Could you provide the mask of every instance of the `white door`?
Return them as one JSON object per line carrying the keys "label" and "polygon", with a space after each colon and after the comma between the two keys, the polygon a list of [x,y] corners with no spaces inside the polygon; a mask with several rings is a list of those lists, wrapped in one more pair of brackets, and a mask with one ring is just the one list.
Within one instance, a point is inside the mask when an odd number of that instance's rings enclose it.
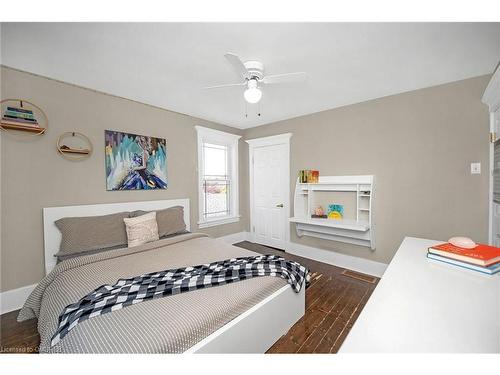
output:
{"label": "white door", "polygon": [[[287,234],[289,211],[289,190],[290,186],[289,177],[289,135],[276,139],[278,136],[248,141],[250,145],[250,164],[251,184],[250,188],[251,202],[251,229],[254,241],[261,244],[278,248],[284,250],[287,240]],[[273,137],[276,143],[271,142]]]}

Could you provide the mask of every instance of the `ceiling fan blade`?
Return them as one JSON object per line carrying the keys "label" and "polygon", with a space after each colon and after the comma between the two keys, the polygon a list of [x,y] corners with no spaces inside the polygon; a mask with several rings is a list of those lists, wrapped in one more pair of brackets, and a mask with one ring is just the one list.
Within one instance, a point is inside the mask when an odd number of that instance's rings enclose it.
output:
{"label": "ceiling fan blade", "polygon": [[274,75],[266,76],[263,78],[261,82],[268,84],[284,83],[293,82],[301,82],[306,80],[308,75],[304,72],[296,72],[294,73],[290,73]]}
{"label": "ceiling fan blade", "polygon": [[244,86],[247,84],[245,83],[238,83],[234,84],[227,84],[212,86],[202,88],[204,89],[214,89],[230,87]]}
{"label": "ceiling fan blade", "polygon": [[250,79],[250,75],[244,64],[238,56],[232,53],[227,53],[224,55],[228,61],[239,75],[246,79]]}

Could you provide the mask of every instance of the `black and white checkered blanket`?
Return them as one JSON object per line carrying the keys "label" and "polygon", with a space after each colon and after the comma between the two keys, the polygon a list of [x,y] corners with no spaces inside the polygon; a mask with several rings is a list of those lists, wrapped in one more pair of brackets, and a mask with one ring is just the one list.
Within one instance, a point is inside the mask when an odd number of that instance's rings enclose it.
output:
{"label": "black and white checkered blanket", "polygon": [[308,269],[296,262],[288,261],[281,257],[273,255],[260,255],[249,257],[241,257],[205,264],[150,273],[127,279],[120,279],[113,285],[104,285],[96,289],[75,303],[67,306],[60,315],[58,327],[51,340],[51,346],[55,345],[77,325],[85,320],[133,305],[148,300],[205,288],[222,285],[255,277],[264,276],[274,276],[286,279],[294,291],[298,293],[308,276]]}

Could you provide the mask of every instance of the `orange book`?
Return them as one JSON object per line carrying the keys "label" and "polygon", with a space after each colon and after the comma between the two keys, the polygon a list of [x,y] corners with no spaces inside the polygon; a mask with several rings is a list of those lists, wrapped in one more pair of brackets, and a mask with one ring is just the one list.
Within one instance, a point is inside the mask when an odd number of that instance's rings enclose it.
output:
{"label": "orange book", "polygon": [[436,254],[441,256],[466,262],[486,267],[496,263],[500,262],[500,248],[495,247],[482,244],[478,244],[475,248],[469,249],[458,247],[448,243],[443,244],[431,247],[428,250],[429,253]]}

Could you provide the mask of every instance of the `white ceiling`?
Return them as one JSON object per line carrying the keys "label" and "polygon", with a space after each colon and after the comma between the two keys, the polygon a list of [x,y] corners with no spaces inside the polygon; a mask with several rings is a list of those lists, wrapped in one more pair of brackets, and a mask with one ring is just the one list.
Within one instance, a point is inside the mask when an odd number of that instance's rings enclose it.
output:
{"label": "white ceiling", "polygon": [[[2,63],[12,67],[235,127],[246,128],[385,96],[480,75],[491,73],[500,59],[500,23],[394,23],[390,24],[360,23],[149,23],[2,23]],[[244,60],[256,59],[262,61],[268,74],[304,71],[308,74],[308,82],[265,87],[260,105],[261,117],[257,117],[258,105],[248,105],[248,118],[245,118],[245,104],[242,87],[219,90],[201,90],[205,86],[239,82],[239,78],[222,55],[227,52],[237,53]]]}

